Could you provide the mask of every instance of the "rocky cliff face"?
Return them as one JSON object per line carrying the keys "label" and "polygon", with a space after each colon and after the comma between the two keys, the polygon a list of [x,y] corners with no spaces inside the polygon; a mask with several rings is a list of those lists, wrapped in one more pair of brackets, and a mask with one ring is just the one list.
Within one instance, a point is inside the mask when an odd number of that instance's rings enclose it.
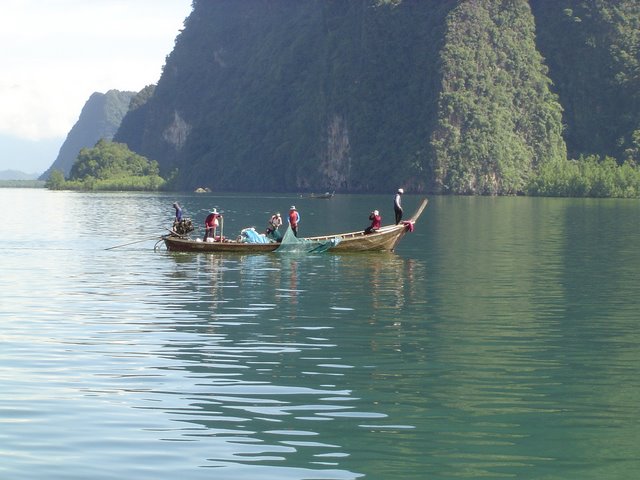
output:
{"label": "rocky cliff face", "polygon": [[[347,127],[345,118],[336,114],[329,122],[326,140],[326,148],[319,169],[319,174],[327,180],[326,183],[331,186],[333,190],[347,189],[348,187],[351,175],[351,162],[350,141],[349,132]],[[303,189],[313,188],[313,185],[307,185],[301,184],[304,179],[299,179],[299,186]]]}
{"label": "rocky cliff face", "polygon": [[186,22],[155,91],[145,106],[145,118],[134,128],[122,128],[114,139],[159,162],[164,173],[179,169],[179,187],[189,189],[204,184],[215,190],[299,191],[306,190],[365,191],[395,189],[397,184],[409,182],[425,189],[426,179],[415,180],[426,168],[430,152],[429,137],[437,108],[438,56],[446,14],[456,5],[456,1],[428,0],[397,5],[367,0],[358,2],[310,1],[219,0],[194,2],[194,10]]}
{"label": "rocky cliff face", "polygon": [[82,148],[91,148],[101,139],[111,140],[119,127],[123,118],[128,110],[130,102],[136,92],[126,92],[115,90],[111,90],[106,93],[93,93],[84,106],[78,120],[69,133],[60,149],[58,156],[52,165],[39,179],[47,180],[53,170],[61,170],[67,177],[78,154]]}
{"label": "rocky cliff face", "polygon": [[[635,0],[621,0],[614,5],[583,0],[364,0],[347,2],[335,0],[193,0],[193,10],[166,63],[161,79],[146,103],[128,114],[115,138],[141,154],[158,161],[164,174],[178,169],[178,187],[186,189],[204,185],[216,191],[326,191],[373,192],[392,191],[400,185],[421,192],[508,194],[518,193],[531,172],[544,162],[566,156],[565,138],[571,139],[570,153],[620,153],[640,124],[640,89],[632,78],[640,40],[633,28],[640,22],[640,9]],[[583,79],[576,81],[562,59],[575,54],[591,66],[580,70]],[[575,105],[588,99],[603,107],[592,111]],[[563,41],[569,20],[574,34],[568,47]],[[595,130],[602,119],[607,121],[606,137]],[[612,103],[623,109],[618,122],[612,116]],[[607,84],[604,98],[589,85]],[[615,88],[620,75],[626,74],[625,91]],[[628,100],[627,105],[617,97],[623,91]],[[541,51],[551,58],[547,65]]]}

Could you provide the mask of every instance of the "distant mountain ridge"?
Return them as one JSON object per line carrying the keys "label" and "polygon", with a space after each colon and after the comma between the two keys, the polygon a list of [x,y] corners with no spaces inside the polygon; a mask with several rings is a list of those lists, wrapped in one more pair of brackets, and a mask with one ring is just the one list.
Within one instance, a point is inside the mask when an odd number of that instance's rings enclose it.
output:
{"label": "distant mountain ridge", "polygon": [[130,101],[137,92],[110,90],[105,93],[94,92],[85,104],[76,123],[70,131],[60,149],[57,157],[49,169],[40,176],[41,180],[47,180],[53,170],[61,170],[67,177],[74,162],[82,148],[91,148],[101,139],[112,140],[122,120],[129,108]]}
{"label": "distant mountain ridge", "polygon": [[0,180],[34,180],[38,178],[39,174],[37,173],[27,173],[15,170],[4,170],[0,172]]}

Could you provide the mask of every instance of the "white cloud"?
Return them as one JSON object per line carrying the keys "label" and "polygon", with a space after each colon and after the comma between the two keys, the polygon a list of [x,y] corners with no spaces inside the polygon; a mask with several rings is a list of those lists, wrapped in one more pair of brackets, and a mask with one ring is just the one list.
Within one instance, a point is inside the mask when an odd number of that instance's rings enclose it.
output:
{"label": "white cloud", "polygon": [[173,50],[174,41],[191,9],[191,0],[4,0],[0,20],[0,64],[3,70],[0,79],[0,133],[33,140],[65,136],[76,121],[84,104],[92,93],[115,89],[136,91],[159,79],[166,56]]}

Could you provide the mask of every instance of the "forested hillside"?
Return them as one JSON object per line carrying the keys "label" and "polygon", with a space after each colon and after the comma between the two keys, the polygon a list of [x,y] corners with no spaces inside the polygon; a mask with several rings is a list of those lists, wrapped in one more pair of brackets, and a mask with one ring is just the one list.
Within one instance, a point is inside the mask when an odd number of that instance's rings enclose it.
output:
{"label": "forested hillside", "polygon": [[613,155],[620,163],[627,159],[640,160],[640,76],[638,64],[640,9],[636,0],[363,0],[346,2],[337,0],[196,0],[157,85],[140,93],[114,139],[158,163],[164,176],[177,169],[177,188],[211,187],[214,191],[314,191],[384,192],[403,185],[408,191],[477,194],[520,194],[541,166],[558,164],[583,154]]}
{"label": "forested hillside", "polygon": [[639,161],[638,149],[640,145],[640,3],[636,0],[531,0],[531,6],[536,18],[538,45],[546,60],[554,86],[564,110],[565,136],[570,158],[574,158],[582,154],[610,155],[621,160],[632,157]]}
{"label": "forested hillside", "polygon": [[541,163],[562,159],[566,154],[562,133],[561,109],[556,96],[551,91],[547,70],[535,45],[534,19],[526,2],[488,0],[484,2],[462,2],[448,15],[445,44],[441,52],[441,72],[440,97],[437,127],[433,133],[433,154],[435,189],[442,192],[493,194],[515,194],[523,191],[531,174]]}
{"label": "forested hillside", "polygon": [[116,90],[111,90],[106,93],[93,93],[85,104],[78,120],[69,133],[60,149],[58,156],[52,165],[39,179],[45,180],[49,178],[53,170],[60,170],[64,175],[68,175],[81,149],[93,147],[101,139],[111,140],[120,126],[122,120],[128,110],[131,99],[136,93]]}

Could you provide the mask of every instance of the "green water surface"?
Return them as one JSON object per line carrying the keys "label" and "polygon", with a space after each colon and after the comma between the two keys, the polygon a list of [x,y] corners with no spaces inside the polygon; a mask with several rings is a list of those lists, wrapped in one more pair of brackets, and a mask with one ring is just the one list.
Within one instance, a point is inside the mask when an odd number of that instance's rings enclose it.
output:
{"label": "green water surface", "polygon": [[[251,255],[177,254],[154,250],[155,239],[172,223],[172,201],[179,200],[199,229],[208,210],[214,206],[225,213],[225,234],[234,235],[247,225],[262,230],[271,214],[295,204],[301,213],[300,234],[315,235],[365,228],[370,210],[380,209],[385,224],[393,218],[392,196],[336,196],[328,201],[279,195],[103,194],[0,189],[5,221],[0,284],[0,478],[7,479],[481,479],[631,479],[640,471],[640,373],[638,271],[640,266],[638,201],[565,199],[433,197],[414,231],[391,254]],[[418,205],[420,197],[404,195],[406,213]],[[149,240],[110,250],[106,248],[142,239]]]}

